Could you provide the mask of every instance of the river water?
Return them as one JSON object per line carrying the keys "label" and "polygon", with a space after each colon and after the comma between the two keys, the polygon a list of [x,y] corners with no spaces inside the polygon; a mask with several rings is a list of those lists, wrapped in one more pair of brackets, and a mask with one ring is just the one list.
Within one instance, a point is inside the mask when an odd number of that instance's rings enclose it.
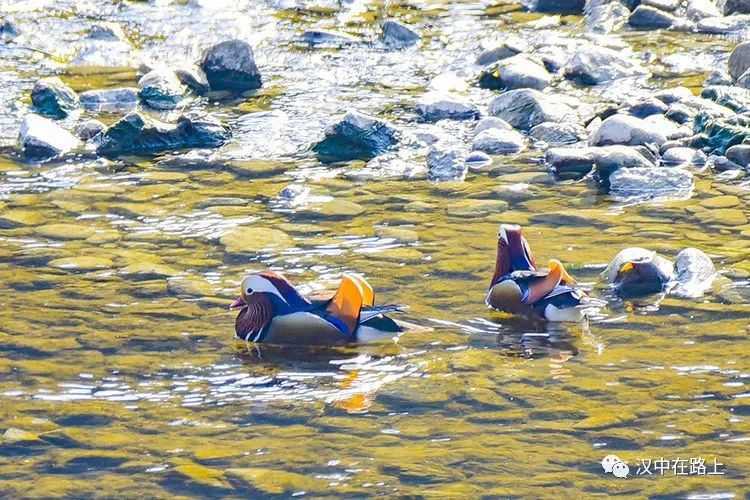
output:
{"label": "river water", "polygon": [[[744,497],[750,483],[750,380],[748,220],[750,193],[744,180],[696,170],[694,190],[687,199],[631,203],[600,192],[591,183],[557,183],[540,162],[542,150],[496,159],[491,167],[460,182],[433,183],[424,179],[422,158],[393,159],[380,169],[360,162],[323,166],[305,149],[338,114],[354,107],[407,127],[414,122],[413,103],[435,77],[450,71],[462,77],[485,39],[511,32],[523,37],[584,37],[581,17],[570,16],[548,29],[526,24],[542,18],[512,3],[468,2],[82,2],[4,1],[1,10],[25,30],[21,43],[2,47],[0,137],[11,145],[30,102],[28,92],[37,77],[58,74],[77,91],[136,84],[136,64],[108,71],[70,65],[83,33],[93,21],[119,22],[139,55],[163,61],[192,60],[211,42],[239,35],[253,44],[266,83],[259,92],[234,101],[192,103],[230,123],[235,138],[220,150],[155,158],[101,159],[30,165],[8,156],[0,164],[0,495],[10,497],[243,497],[307,495],[329,497],[394,496],[455,498],[636,496],[709,498]],[[711,254],[723,278],[706,297],[694,301],[675,298],[615,301],[585,325],[550,325],[493,313],[482,302],[493,270],[497,228],[500,222],[522,224],[538,258],[560,258],[586,287],[601,295],[597,274],[622,247],[645,246],[670,257],[689,245]],[[279,269],[308,291],[332,286],[342,271],[361,272],[373,285],[381,301],[409,304],[405,319],[427,328],[393,343],[319,351],[246,346],[233,340],[234,316],[226,309],[246,271]],[[655,76],[626,91],[686,85],[698,92],[708,66],[723,65],[733,41],[699,35],[625,32],[611,39],[626,43],[649,61]],[[366,43],[344,48],[309,49],[294,42],[304,29],[322,25],[372,40],[387,16],[419,26],[424,39],[418,48],[394,52]],[[718,460],[720,475],[634,474],[641,460],[704,458],[710,472]],[[602,472],[601,459],[613,453],[631,466],[631,477],[622,480]],[[309,197],[290,204],[277,195],[292,182],[309,188]],[[569,89],[568,93],[591,102],[618,88]],[[461,91],[483,108],[494,93],[471,86]],[[251,228],[245,241],[222,245],[222,237],[238,227]],[[470,123],[445,124],[459,137],[470,137]]]}

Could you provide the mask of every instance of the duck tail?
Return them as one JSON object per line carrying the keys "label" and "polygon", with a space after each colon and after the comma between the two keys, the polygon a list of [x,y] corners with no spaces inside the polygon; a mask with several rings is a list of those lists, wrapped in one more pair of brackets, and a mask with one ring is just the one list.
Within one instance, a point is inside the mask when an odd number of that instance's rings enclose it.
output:
{"label": "duck tail", "polygon": [[393,304],[389,304],[387,305],[383,305],[371,307],[363,308],[360,313],[360,323],[365,322],[375,317],[380,316],[384,314],[391,313],[397,313],[404,312],[408,307],[403,305]]}

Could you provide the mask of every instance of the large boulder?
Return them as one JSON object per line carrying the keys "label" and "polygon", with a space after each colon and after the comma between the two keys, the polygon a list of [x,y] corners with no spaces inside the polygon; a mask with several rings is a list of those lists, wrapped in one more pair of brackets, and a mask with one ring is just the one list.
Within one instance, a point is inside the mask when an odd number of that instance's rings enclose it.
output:
{"label": "large boulder", "polygon": [[69,152],[79,146],[79,140],[70,133],[51,120],[31,113],[25,117],[21,124],[18,139],[22,154],[26,159],[34,161],[42,161],[57,157]]}
{"label": "large boulder", "polygon": [[596,146],[602,146],[618,144],[621,145],[632,145],[655,144],[660,145],[667,141],[667,138],[657,126],[647,121],[630,115],[616,114],[604,120],[598,128],[592,135],[590,141],[591,145]]}
{"label": "large boulder", "polygon": [[224,90],[240,92],[259,88],[262,84],[261,75],[256,65],[252,48],[248,43],[241,40],[234,39],[221,42],[207,49],[204,53],[200,65],[206,76],[212,90]]}
{"label": "large boulder", "polygon": [[325,162],[346,161],[356,159],[368,160],[384,152],[396,144],[399,139],[399,133],[390,123],[352,110],[344,116],[341,120],[328,128],[322,141],[313,146],[313,150],[317,153],[320,159]]}
{"label": "large boulder", "polygon": [[480,87],[488,89],[499,90],[506,90],[524,88],[530,88],[538,90],[542,90],[550,84],[551,80],[551,76],[543,66],[524,56],[514,56],[495,63],[483,70],[478,81]]}
{"label": "large boulder", "polygon": [[37,112],[48,117],[56,119],[64,119],[79,107],[79,99],[76,93],[71,88],[66,85],[57,77],[42,79],[36,82],[31,93],[31,100]]}
{"label": "large boulder", "polygon": [[736,80],[737,79],[750,68],[750,41],[746,42],[743,42],[737,45],[733,50],[729,58],[728,65],[729,72],[732,78]]}
{"label": "large boulder", "polygon": [[508,91],[493,99],[489,106],[489,113],[504,120],[517,129],[527,131],[540,123],[549,122],[559,122],[566,119],[575,118],[575,114],[571,108],[552,97],[532,89],[519,89]]}
{"label": "large boulder", "polygon": [[230,139],[230,129],[212,117],[188,114],[180,116],[174,125],[153,120],[138,113],[134,112],[125,116],[102,133],[97,152],[103,156],[134,155],[142,154],[146,155],[191,148],[217,148]]}
{"label": "large boulder", "polygon": [[564,72],[566,77],[586,85],[595,85],[622,78],[649,75],[648,71],[637,62],[618,51],[604,47],[588,45],[577,51],[568,63]]}
{"label": "large boulder", "polygon": [[165,68],[150,71],[139,80],[139,97],[143,103],[152,108],[159,110],[169,110],[174,109],[180,105],[186,92],[186,88],[182,84],[176,74],[172,71]]}

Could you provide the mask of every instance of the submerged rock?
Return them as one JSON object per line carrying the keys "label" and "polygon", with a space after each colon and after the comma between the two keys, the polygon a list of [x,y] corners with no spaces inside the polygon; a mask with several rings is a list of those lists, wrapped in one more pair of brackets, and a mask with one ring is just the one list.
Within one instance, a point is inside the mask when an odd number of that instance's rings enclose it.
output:
{"label": "submerged rock", "polygon": [[22,120],[18,139],[22,154],[27,160],[40,161],[51,159],[69,152],[79,146],[79,142],[77,138],[51,120],[34,114],[29,114]]}
{"label": "submerged rock", "polygon": [[638,63],[628,58],[620,52],[607,48],[592,45],[579,49],[571,59],[565,69],[565,76],[586,85],[595,85],[617,79],[629,77],[644,76],[650,73]]}
{"label": "submerged rock", "polygon": [[39,79],[34,86],[31,93],[31,99],[36,111],[43,115],[57,119],[65,118],[79,107],[79,99],[77,95],[71,88],[66,85],[57,77]]}
{"label": "submerged rock", "polygon": [[639,145],[652,143],[660,145],[666,142],[667,138],[658,127],[644,120],[628,115],[616,114],[604,120],[598,128],[592,135],[590,141],[593,146],[600,146],[617,144],[626,145]]}
{"label": "submerged rock", "polygon": [[467,165],[465,161],[463,153],[450,145],[438,143],[430,148],[427,156],[428,178],[434,181],[448,181],[463,180],[467,172]]}
{"label": "submerged rock", "polygon": [[113,88],[115,89],[95,90],[82,92],[79,96],[81,105],[88,111],[99,112],[110,112],[127,111],[136,107],[138,100],[138,89],[132,88]]}
{"label": "submerged rock", "polygon": [[412,28],[404,24],[394,20],[388,20],[383,23],[382,30],[382,42],[387,46],[391,48],[404,48],[418,43],[421,39],[420,35]]}
{"label": "submerged rock", "polygon": [[445,119],[460,120],[473,120],[479,118],[479,111],[478,107],[461,98],[448,94],[437,92],[429,92],[423,96],[417,104],[416,108],[418,113],[423,120],[432,122]]}
{"label": "submerged rock", "polygon": [[506,130],[498,128],[491,128],[478,133],[475,137],[472,144],[472,149],[491,154],[512,154],[517,153],[525,149],[525,139],[523,135],[513,130]]}
{"label": "submerged rock", "polygon": [[262,79],[254,59],[254,55],[251,47],[248,43],[241,40],[234,39],[221,42],[207,49],[204,53],[200,66],[206,76],[212,90],[224,90],[240,92],[259,88],[262,84]]}
{"label": "submerged rock", "polygon": [[693,248],[686,248],[679,252],[676,257],[674,267],[675,271],[674,278],[674,286],[671,290],[670,293],[679,297],[688,298],[699,298],[712,287],[713,282],[717,275],[714,265],[710,258],[703,251]]}
{"label": "submerged rock", "polygon": [[174,72],[163,67],[162,69],[152,70],[141,78],[138,83],[140,89],[139,94],[140,99],[147,105],[158,110],[169,110],[174,109],[179,106],[183,99],[186,90]]}
{"label": "submerged rock", "polygon": [[175,124],[170,124],[156,121],[134,112],[127,115],[107,129],[102,135],[97,152],[104,156],[114,156],[128,154],[153,154],[190,148],[215,148],[224,144],[230,137],[230,129],[211,117],[187,114],[180,116]]}
{"label": "submerged rock", "polygon": [[691,195],[693,188],[693,174],[687,170],[679,167],[637,167],[633,168],[619,168],[609,176],[609,190],[613,195],[632,200],[636,199],[643,200],[658,198],[669,198],[684,199]]}
{"label": "submerged rock", "polygon": [[324,139],[311,148],[318,154],[321,160],[326,162],[345,161],[356,159],[368,160],[384,152],[396,144],[399,139],[398,131],[389,123],[383,120],[354,111],[350,111],[339,122],[331,126],[326,130]]}
{"label": "submerged rock", "polygon": [[525,88],[529,88],[541,90],[547,87],[551,81],[551,76],[544,67],[524,56],[515,56],[495,63],[482,71],[478,81],[480,87],[493,90],[505,90]]}
{"label": "submerged rock", "polygon": [[526,131],[541,123],[548,122],[559,122],[567,119],[576,118],[572,109],[568,106],[551,97],[533,89],[518,89],[506,92],[495,98],[490,102],[489,109],[490,114],[506,121],[515,128]]}

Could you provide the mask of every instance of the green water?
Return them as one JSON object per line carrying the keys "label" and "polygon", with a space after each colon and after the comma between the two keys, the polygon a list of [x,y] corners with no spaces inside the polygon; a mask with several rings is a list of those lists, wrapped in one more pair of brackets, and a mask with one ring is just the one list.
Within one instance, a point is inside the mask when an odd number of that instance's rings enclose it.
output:
{"label": "green water", "polygon": [[[750,392],[745,385],[750,377],[748,223],[750,192],[740,179],[721,179],[711,172],[698,172],[691,199],[624,206],[586,183],[558,184],[537,161],[539,150],[512,158],[497,158],[489,171],[470,174],[465,182],[437,184],[418,179],[362,178],[360,163],[324,169],[308,156],[236,162],[231,166],[170,167],[153,159],[32,166],[5,159],[0,167],[0,417],[0,495],[7,497],[289,497],[297,492],[316,497],[406,496],[416,498],[649,496],[659,498],[703,494],[747,495],[750,469]],[[522,224],[538,259],[559,258],[587,288],[597,288],[598,272],[623,247],[641,245],[671,257],[688,245],[710,253],[723,277],[704,299],[633,303],[615,302],[587,325],[545,325],[488,311],[482,300],[493,270],[497,227],[500,222]],[[234,316],[226,309],[246,272],[271,268],[310,291],[332,287],[342,271],[360,272],[373,284],[380,302],[409,304],[405,319],[429,328],[385,344],[326,351],[251,348],[232,339]],[[613,453],[634,467],[643,459],[717,458],[725,475],[615,478],[604,474],[598,462]],[[310,194],[328,199],[288,210],[275,204],[277,193],[305,171]],[[226,117],[273,107],[279,87],[217,109]],[[78,89],[135,82],[135,76],[82,76],[74,72],[64,78]],[[631,42],[641,50],[677,50],[658,36],[644,34]],[[727,43],[695,37],[688,39],[710,51]],[[435,11],[405,14],[411,22],[429,22]],[[653,83],[662,86],[693,81],[685,75]],[[413,91],[377,89],[379,96]],[[368,89],[359,87],[355,95],[366,99]],[[311,19],[289,15],[295,24]]]}

